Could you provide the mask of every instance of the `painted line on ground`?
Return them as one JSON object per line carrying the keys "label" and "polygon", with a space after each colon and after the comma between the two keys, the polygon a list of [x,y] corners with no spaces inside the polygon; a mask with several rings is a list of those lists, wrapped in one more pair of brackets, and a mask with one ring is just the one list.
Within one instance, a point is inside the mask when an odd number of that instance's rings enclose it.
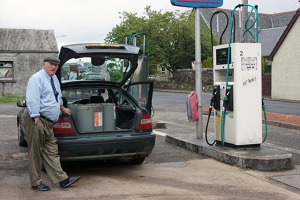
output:
{"label": "painted line on ground", "polygon": [[154,130],[152,131],[157,135],[159,135],[164,137],[168,134]]}
{"label": "painted line on ground", "polygon": [[18,116],[14,115],[0,115],[0,118],[16,118]]}
{"label": "painted line on ground", "polygon": [[263,145],[269,147],[284,151],[291,153],[298,154],[300,155],[300,150],[298,149],[297,149],[290,147],[283,146],[275,144],[269,143],[263,143]]}

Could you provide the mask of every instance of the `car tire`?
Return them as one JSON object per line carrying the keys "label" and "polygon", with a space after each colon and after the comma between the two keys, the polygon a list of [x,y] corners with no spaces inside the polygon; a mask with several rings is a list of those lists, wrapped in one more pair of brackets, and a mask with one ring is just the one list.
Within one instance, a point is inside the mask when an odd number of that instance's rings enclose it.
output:
{"label": "car tire", "polygon": [[24,133],[21,128],[21,126],[18,122],[18,140],[19,146],[26,147],[27,145],[27,143],[24,136]]}
{"label": "car tire", "polygon": [[131,163],[129,164],[136,165],[140,165],[144,162],[145,158],[146,157],[142,158],[139,158],[133,159],[129,161]]}

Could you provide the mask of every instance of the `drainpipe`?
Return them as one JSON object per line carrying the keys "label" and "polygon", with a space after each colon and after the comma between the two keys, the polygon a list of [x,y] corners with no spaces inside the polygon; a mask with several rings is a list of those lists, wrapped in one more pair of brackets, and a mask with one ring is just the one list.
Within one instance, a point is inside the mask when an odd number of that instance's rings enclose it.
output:
{"label": "drainpipe", "polygon": [[274,23],[273,22],[272,15],[270,19],[271,19],[271,28],[274,28]]}

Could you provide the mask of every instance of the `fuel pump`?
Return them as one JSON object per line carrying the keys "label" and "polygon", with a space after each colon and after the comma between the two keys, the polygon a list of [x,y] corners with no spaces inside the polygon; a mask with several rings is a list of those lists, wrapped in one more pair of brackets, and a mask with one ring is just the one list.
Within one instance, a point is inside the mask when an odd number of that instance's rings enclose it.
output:
{"label": "fuel pump", "polygon": [[[257,7],[246,4],[240,4],[236,6],[231,15],[228,44],[224,45],[220,44],[213,47],[213,65],[214,83],[213,94],[210,105],[209,114],[206,130],[206,140],[209,145],[213,145],[215,143],[228,146],[239,147],[259,147],[261,143],[265,141],[267,134],[267,122],[265,114],[266,130],[265,137],[262,142],[262,118],[261,107],[265,113],[265,108],[262,100],[261,83],[261,44],[257,43],[258,39],[258,16]],[[249,15],[251,17],[253,10],[255,15],[253,22],[249,27],[249,16],[244,26],[246,29],[242,35],[244,37],[247,33],[251,35],[252,39],[252,43],[232,43],[233,26],[234,14],[236,9],[243,6],[253,7]],[[209,143],[207,139],[207,128],[212,109],[214,106],[214,120],[215,142]],[[255,26],[256,28],[256,33],[255,35],[249,30]]]}

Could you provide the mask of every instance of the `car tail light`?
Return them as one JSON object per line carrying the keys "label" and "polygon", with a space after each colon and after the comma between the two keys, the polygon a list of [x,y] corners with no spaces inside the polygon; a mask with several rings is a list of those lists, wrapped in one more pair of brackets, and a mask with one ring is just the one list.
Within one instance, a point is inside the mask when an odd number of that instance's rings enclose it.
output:
{"label": "car tail light", "polygon": [[74,133],[71,125],[67,117],[65,116],[62,117],[61,116],[53,126],[53,130],[55,135],[60,134],[69,134],[74,135]]}
{"label": "car tail light", "polygon": [[142,118],[138,127],[137,130],[150,130],[152,129],[152,125],[151,116],[148,114],[144,114],[143,113]]}

